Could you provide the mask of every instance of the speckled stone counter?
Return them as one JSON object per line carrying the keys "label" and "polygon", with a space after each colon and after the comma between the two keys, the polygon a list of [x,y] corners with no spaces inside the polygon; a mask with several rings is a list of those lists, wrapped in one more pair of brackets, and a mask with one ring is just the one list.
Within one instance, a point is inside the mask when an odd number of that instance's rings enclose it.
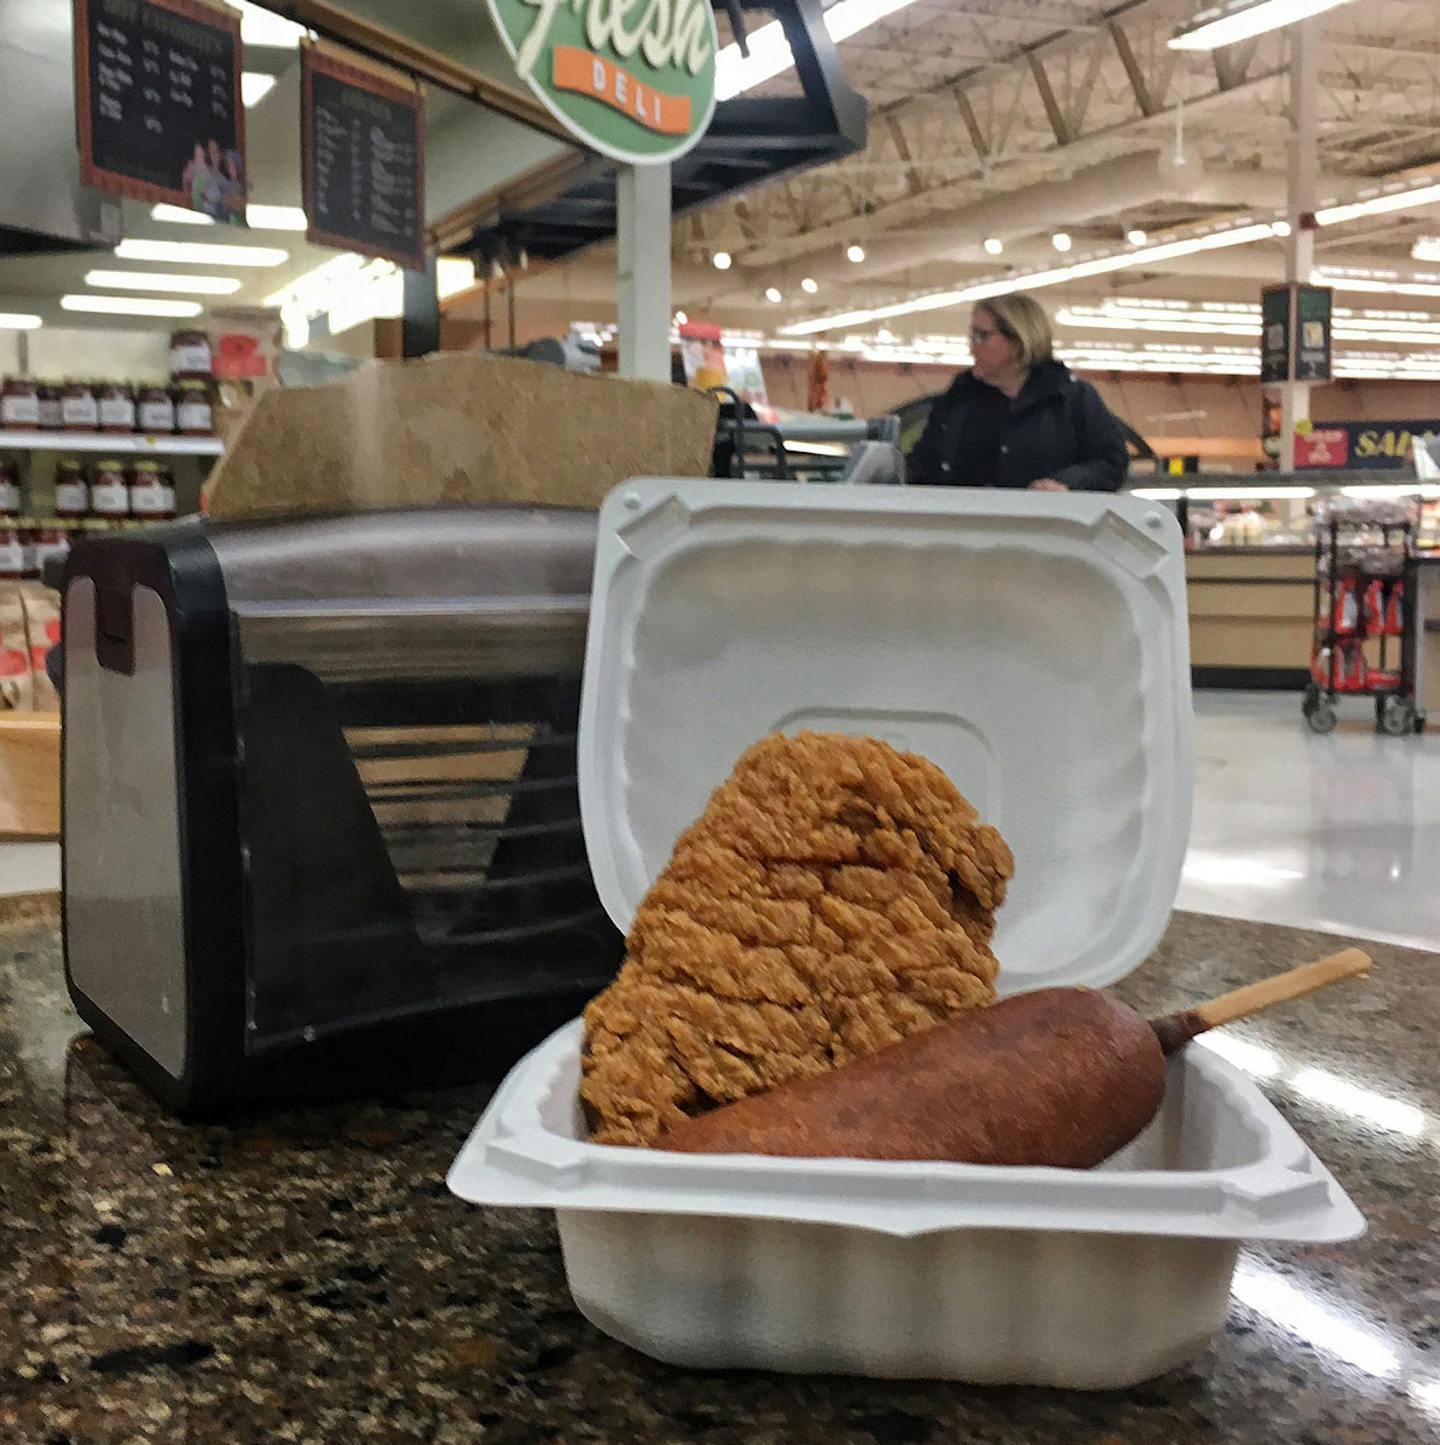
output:
{"label": "speckled stone counter", "polygon": [[[960,1441],[1166,1445],[1232,1440],[1267,1445],[1393,1445],[1440,1438],[1440,958],[1376,945],[1374,977],[1235,1028],[1236,1051],[1369,1217],[1369,1235],[1345,1245],[1248,1252],[1225,1334],[1191,1367],[1112,1395],[675,1370],[607,1340],[571,1308],[552,1220],[538,1212],[477,1210],[448,1195],[443,1174],[489,1095],[483,1086],[199,1127],[177,1125],[89,1038],[65,1004],[56,933],[33,919],[11,921],[0,942],[0,1440],[27,1445],[296,1442],[701,1442],[705,1445],[947,1445]],[[1333,937],[1179,914],[1162,949],[1117,991],[1148,1013],[1164,1012],[1334,949]]]}

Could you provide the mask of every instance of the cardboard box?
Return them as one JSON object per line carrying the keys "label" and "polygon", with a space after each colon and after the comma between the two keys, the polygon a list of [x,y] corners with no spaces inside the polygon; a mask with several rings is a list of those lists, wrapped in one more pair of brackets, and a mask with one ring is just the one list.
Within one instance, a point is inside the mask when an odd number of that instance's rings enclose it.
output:
{"label": "cardboard box", "polygon": [[614,486],[637,475],[705,476],[709,469],[718,404],[714,399],[671,384],[577,375],[545,364],[475,353],[440,354],[409,362],[373,362],[333,385],[275,389],[259,398],[208,485],[210,515],[223,518],[464,502],[500,502],[595,507]]}

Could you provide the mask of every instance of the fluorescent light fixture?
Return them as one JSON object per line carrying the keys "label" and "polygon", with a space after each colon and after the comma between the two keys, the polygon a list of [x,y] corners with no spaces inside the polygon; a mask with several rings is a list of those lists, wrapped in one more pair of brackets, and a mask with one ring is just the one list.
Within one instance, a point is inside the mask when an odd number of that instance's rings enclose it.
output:
{"label": "fluorescent light fixture", "polygon": [[[1186,488],[1190,500],[1303,500],[1312,498],[1317,494],[1313,487],[1288,487],[1253,485],[1202,486]],[[1237,882],[1242,880],[1248,884],[1263,883],[1276,886],[1305,877],[1301,870],[1275,868],[1267,866],[1257,868],[1252,864],[1246,864],[1244,873],[1237,867],[1235,875],[1222,878],[1213,875],[1197,880],[1209,882]],[[1188,879],[1198,879],[1188,859],[1183,872]]]}
{"label": "fluorescent light fixture", "polygon": [[1358,484],[1343,486],[1339,489],[1342,496],[1349,498],[1380,500],[1401,500],[1412,497],[1430,500],[1440,499],[1440,484],[1419,482],[1410,484]]}
{"label": "fluorescent light fixture", "polygon": [[1196,1044],[1213,1052],[1254,1077],[1269,1078],[1279,1073],[1282,1067],[1280,1059],[1273,1050],[1229,1035],[1211,1032]]}
{"label": "fluorescent light fixture", "polygon": [[[308,223],[303,207],[270,205],[252,203],[246,207],[246,220],[250,229],[305,232]],[[151,208],[151,219],[161,223],[212,226],[216,224],[212,218],[201,212],[161,202]]]}
{"label": "fluorescent light fixture", "polygon": [[1199,13],[1167,43],[1172,50],[1213,50],[1258,36],[1332,10],[1349,0],[1230,0]]}
{"label": "fluorescent light fixture", "polygon": [[1002,240],[996,237],[987,237],[983,243],[983,249],[989,255],[994,256],[998,256],[1002,254],[1004,250],[1004,244]]}
{"label": "fluorescent light fixture", "polygon": [[803,291],[808,294],[816,294],[819,289],[819,285],[813,277],[806,276],[802,279],[800,284]]}
{"label": "fluorescent light fixture", "polygon": [[1425,1114],[1419,1107],[1368,1089],[1328,1070],[1311,1067],[1300,1071],[1291,1082],[1297,1092],[1314,1101],[1328,1105],[1350,1116],[1416,1139],[1425,1131]]}
{"label": "fluorescent light fixture", "polygon": [[1135,228],[1128,231],[1126,235],[1127,243],[1135,247],[1147,245],[1148,240],[1148,234],[1144,229]]}
{"label": "fluorescent light fixture", "polygon": [[1401,1356],[1382,1332],[1320,1299],[1257,1261],[1246,1258],[1239,1263],[1232,1281],[1232,1295],[1249,1307],[1315,1347],[1375,1377],[1389,1377],[1401,1369]]}
{"label": "fluorescent light fixture", "polygon": [[1440,238],[1428,237],[1420,237],[1414,243],[1411,250],[1412,259],[1424,262],[1440,262]]}
{"label": "fluorescent light fixture", "polygon": [[244,71],[241,77],[241,85],[242,103],[246,109],[254,108],[275,87],[278,77],[261,72]]}
{"label": "fluorescent light fixture", "polygon": [[249,0],[226,0],[227,5],[241,12],[241,37],[244,45],[257,47],[295,49],[308,32],[303,26],[274,14]]}
{"label": "fluorescent light fixture", "polygon": [[712,263],[716,270],[725,271],[730,269],[733,264],[733,256],[727,251],[721,250],[715,252],[712,257]]}
{"label": "fluorescent light fixture", "polygon": [[1156,487],[1154,488],[1136,488],[1131,490],[1130,494],[1138,498],[1160,501],[1174,501],[1180,499],[1184,494],[1184,489],[1177,487]]}
{"label": "fluorescent light fixture", "polygon": [[1283,220],[1273,223],[1272,230],[1275,236],[1281,238],[1288,238],[1292,232],[1292,227],[1288,221]]}
{"label": "fluorescent light fixture", "polygon": [[41,327],[43,321],[40,316],[28,313],[16,313],[0,312],[0,330],[32,330]]}
{"label": "fluorescent light fixture", "polygon": [[115,249],[114,255],[120,260],[170,262],[220,266],[275,267],[289,259],[288,251],[278,248],[136,239],[123,240]]}
{"label": "fluorescent light fixture", "polygon": [[202,310],[200,303],[168,299],[79,294],[67,294],[60,297],[60,305],[63,310],[101,314],[180,318],[191,318],[199,315]]}
{"label": "fluorescent light fixture", "polygon": [[246,217],[248,226],[253,229],[304,232],[309,224],[303,207],[293,206],[258,204],[252,203],[247,206]]}
{"label": "fluorescent light fixture", "polygon": [[951,291],[936,293],[881,307],[864,309],[794,323],[784,329],[783,335],[808,335],[844,327],[862,326],[878,320],[953,307],[1020,290],[1033,290],[1209,250],[1227,248],[1273,238],[1271,222],[1235,226],[1144,247],[993,281],[976,283]]}
{"label": "fluorescent light fixture", "polygon": [[[723,101],[770,80],[793,67],[794,57],[780,22],[772,21],[747,34],[748,58],[741,55],[738,44],[732,43],[722,48],[716,58],[715,92],[717,99]],[[823,14],[825,27],[831,39],[838,44],[874,24],[908,7],[914,0],[840,0]]]}
{"label": "fluorescent light fixture", "polygon": [[848,261],[854,264],[859,264],[864,262],[866,258],[866,252],[863,246],[857,243],[851,243],[846,250],[846,256]]}
{"label": "fluorescent light fixture", "polygon": [[198,225],[215,225],[214,220],[202,212],[167,203],[160,203],[153,206],[150,213],[154,221],[171,224]]}
{"label": "fluorescent light fixture", "polygon": [[85,286],[100,289],[169,292],[182,294],[223,296],[232,294],[240,289],[242,283],[238,278],[219,276],[192,275],[173,273],[126,271],[98,269],[87,273],[84,279]]}
{"label": "fluorescent light fixture", "polygon": [[1353,202],[1320,208],[1315,213],[1316,223],[1322,227],[1339,224],[1358,218],[1401,211],[1440,203],[1440,184],[1432,183],[1428,176],[1418,183],[1410,182],[1398,183],[1373,195],[1362,197]]}
{"label": "fluorescent light fixture", "polygon": [[767,301],[773,304],[779,304],[783,299],[781,291],[775,286],[769,286],[764,293]]}
{"label": "fluorescent light fixture", "polygon": [[1052,234],[1051,241],[1055,250],[1062,253],[1067,253],[1072,249],[1073,243],[1071,236],[1063,231]]}

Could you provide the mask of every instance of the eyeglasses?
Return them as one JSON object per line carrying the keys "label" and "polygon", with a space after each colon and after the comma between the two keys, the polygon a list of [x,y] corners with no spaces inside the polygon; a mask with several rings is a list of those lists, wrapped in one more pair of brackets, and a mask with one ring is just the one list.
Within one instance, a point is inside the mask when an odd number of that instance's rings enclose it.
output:
{"label": "eyeglasses", "polygon": [[989,328],[978,326],[972,326],[969,330],[969,339],[972,345],[980,344],[995,336],[1007,334],[997,328]]}

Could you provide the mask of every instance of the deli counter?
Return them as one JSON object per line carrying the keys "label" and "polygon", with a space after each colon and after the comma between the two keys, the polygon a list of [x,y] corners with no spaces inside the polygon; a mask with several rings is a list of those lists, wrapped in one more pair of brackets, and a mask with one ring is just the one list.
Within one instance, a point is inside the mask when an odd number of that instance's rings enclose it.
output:
{"label": "deli counter", "polygon": [[1315,628],[1317,540],[1333,507],[1365,508],[1374,503],[1381,515],[1409,517],[1419,563],[1420,607],[1427,618],[1420,661],[1422,706],[1440,718],[1440,484],[1415,481],[1414,475],[1377,482],[1372,472],[1315,479],[1309,474],[1256,474],[1227,482],[1217,476],[1196,477],[1194,485],[1138,485],[1134,493],[1173,505],[1185,533],[1193,677],[1196,687],[1302,690],[1308,677]]}

